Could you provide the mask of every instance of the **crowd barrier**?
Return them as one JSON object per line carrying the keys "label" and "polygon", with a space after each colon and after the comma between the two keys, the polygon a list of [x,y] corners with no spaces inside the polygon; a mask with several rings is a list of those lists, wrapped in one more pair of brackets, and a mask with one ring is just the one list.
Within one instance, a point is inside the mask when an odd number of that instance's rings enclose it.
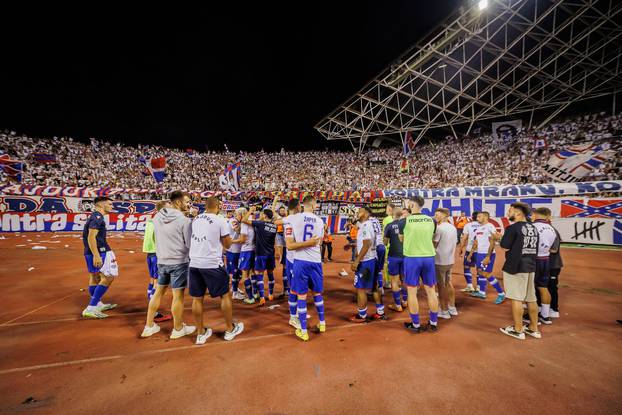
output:
{"label": "crowd barrier", "polygon": [[[491,222],[501,231],[510,224],[504,216],[510,204],[516,201],[528,202],[532,207],[548,207],[553,213],[553,223],[560,232],[564,241],[581,243],[622,245],[622,199],[577,197],[563,198],[529,197],[531,198],[462,198],[428,199],[422,212],[431,215],[437,207],[449,208],[455,218],[463,211],[468,217],[475,210],[486,210],[492,215]],[[36,232],[81,231],[93,207],[91,199],[66,197],[26,196],[0,196],[0,232]],[[143,200],[113,201],[114,212],[106,216],[107,228],[111,231],[143,231],[146,223],[155,213],[155,201]],[[329,208],[337,214],[320,214],[333,234],[345,233],[347,220],[351,218],[356,208],[355,204],[339,203]],[[241,202],[227,202],[227,209],[235,209]],[[197,208],[202,211],[204,205],[196,204]]]}

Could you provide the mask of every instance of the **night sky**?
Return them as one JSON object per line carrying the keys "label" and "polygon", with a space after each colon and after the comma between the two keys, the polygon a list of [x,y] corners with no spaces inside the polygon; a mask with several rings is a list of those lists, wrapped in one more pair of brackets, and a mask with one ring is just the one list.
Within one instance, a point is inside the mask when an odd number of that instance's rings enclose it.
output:
{"label": "night sky", "polygon": [[313,1],[276,4],[272,2],[255,2],[250,7],[237,2],[218,8],[172,10],[172,5],[158,9],[76,9],[57,5],[4,12],[0,30],[2,53],[0,68],[0,127],[36,136],[66,135],[82,140],[94,137],[127,143],[149,143],[186,148],[222,150],[225,142],[234,150],[256,150],[350,148],[347,142],[328,142],[312,128],[314,124],[348,98],[450,14],[463,0],[404,1]]}

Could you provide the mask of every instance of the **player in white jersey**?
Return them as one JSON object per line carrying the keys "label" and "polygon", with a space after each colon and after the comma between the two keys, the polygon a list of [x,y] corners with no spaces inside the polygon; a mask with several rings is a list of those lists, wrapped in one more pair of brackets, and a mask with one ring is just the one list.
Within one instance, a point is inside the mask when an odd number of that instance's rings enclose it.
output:
{"label": "player in white jersey", "polygon": [[[241,272],[246,295],[244,302],[248,304],[255,304],[255,294],[258,291],[253,286],[251,278],[250,278],[253,273],[254,267],[255,246],[254,239],[254,230],[252,225],[241,223],[240,234],[241,243],[239,264],[238,267]],[[243,216],[247,214],[247,210],[243,208],[242,213]]]}
{"label": "player in white jersey", "polygon": [[386,254],[386,247],[384,243],[384,238],[383,229],[381,224],[379,220],[375,217],[370,217],[370,222],[374,231],[375,235],[376,261],[376,271],[375,273],[378,280],[378,285],[382,302],[383,286],[383,271],[385,262]]}
{"label": "player in white jersey", "polygon": [[551,211],[547,208],[536,208],[533,212],[534,225],[538,231],[539,235],[539,242],[536,260],[535,284],[541,305],[540,306],[539,321],[543,324],[552,324],[550,313],[551,295],[548,288],[550,276],[550,270],[549,259],[551,248],[554,244],[557,238],[557,234],[548,219],[551,217]]}
{"label": "player in white jersey", "polygon": [[[284,273],[283,280],[284,288],[293,281],[293,271],[295,258],[295,251],[289,251],[286,245],[284,249],[285,255]],[[290,221],[294,215],[300,213],[300,204],[298,199],[291,199],[288,204],[288,216],[283,218],[283,225],[284,235],[293,235],[292,225]],[[289,324],[297,329],[301,328],[297,313],[297,295],[292,292],[291,290],[287,289],[288,301],[290,315]]]}
{"label": "player in white jersey", "polygon": [[241,277],[241,272],[238,267],[242,241],[240,233],[241,229],[240,222],[244,209],[240,208],[235,211],[233,216],[227,219],[229,230],[229,234],[231,238],[232,242],[230,247],[226,249],[227,271],[231,278],[232,284],[232,298],[235,300],[244,300],[244,293],[239,288],[239,284]]}
{"label": "player in white jersey", "polygon": [[293,279],[291,283],[291,292],[297,295],[297,309],[300,326],[295,332],[296,336],[304,341],[308,341],[306,298],[310,288],[313,293],[315,306],[320,320],[316,330],[321,333],[326,331],[326,325],[324,316],[323,289],[323,275],[320,244],[324,233],[324,223],[322,219],[313,213],[316,202],[313,196],[307,195],[303,200],[304,212],[289,216],[289,224],[285,236],[287,250],[294,255],[293,274]]}
{"label": "player in white jersey", "polygon": [[371,214],[369,207],[365,206],[358,209],[359,228],[357,236],[356,246],[357,256],[351,267],[352,271],[355,272],[354,283],[357,294],[357,299],[358,313],[351,317],[350,321],[358,323],[368,322],[367,307],[367,291],[372,291],[376,306],[376,313],[371,318],[377,320],[385,320],[384,308],[380,292],[382,280],[378,279],[376,266],[377,260],[376,241],[377,239],[373,224],[369,219]]}
{"label": "player in white jersey", "polygon": [[475,237],[471,252],[468,257],[469,261],[473,259],[477,268],[478,274],[478,282],[479,290],[471,293],[472,297],[486,299],[486,292],[487,280],[494,287],[498,294],[494,304],[501,304],[505,298],[505,293],[497,279],[492,274],[496,256],[495,251],[495,245],[500,236],[496,231],[495,226],[488,222],[489,216],[489,212],[480,212],[478,215],[478,221],[480,225],[475,232]]}
{"label": "player in white jersey", "polygon": [[463,261],[464,271],[464,275],[467,286],[460,291],[469,293],[476,291],[473,286],[471,268],[475,266],[474,261],[468,259],[471,252],[475,236],[475,231],[480,225],[476,218],[480,212],[474,211],[472,215],[472,221],[466,224],[463,229],[460,242],[460,250],[461,254],[464,253]]}
{"label": "player in white jersey", "polygon": [[197,335],[196,344],[204,344],[212,334],[212,330],[204,325],[203,310],[204,297],[207,290],[211,298],[220,297],[221,309],[225,322],[224,340],[232,340],[243,331],[244,327],[243,323],[233,321],[232,312],[232,301],[229,289],[229,277],[224,267],[223,260],[223,246],[228,249],[232,243],[229,233],[229,226],[225,218],[218,216],[220,205],[219,199],[210,196],[205,203],[205,212],[197,216],[192,223],[192,234],[190,244],[189,256],[190,260],[188,272],[189,286],[189,292],[193,299],[192,309],[197,325]]}

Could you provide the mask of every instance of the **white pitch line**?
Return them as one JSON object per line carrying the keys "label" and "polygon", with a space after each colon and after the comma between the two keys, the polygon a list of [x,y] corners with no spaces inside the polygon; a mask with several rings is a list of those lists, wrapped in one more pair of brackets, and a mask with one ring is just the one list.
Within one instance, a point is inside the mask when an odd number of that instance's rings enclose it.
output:
{"label": "white pitch line", "polygon": [[8,321],[1,324],[0,323],[0,327],[8,325],[13,322],[33,313],[34,313],[42,309],[57,303],[66,299],[74,294],[73,293],[66,296],[56,300],[46,305],[44,305],[28,312],[20,316]]}
{"label": "white pitch line", "polygon": [[[198,349],[203,349],[207,347],[213,347],[227,344],[229,345],[244,342],[250,342],[278,337],[292,336],[292,332],[284,332],[282,333],[270,334],[253,337],[243,337],[232,342],[224,341],[208,343],[204,345],[188,345],[177,347],[173,347],[162,349],[144,351],[126,355],[118,355],[84,359],[53,363],[22,367],[0,370],[0,375],[29,371],[68,366],[79,364],[106,361],[116,360],[124,358],[132,358],[150,355],[173,352],[181,350]],[[366,324],[356,323],[350,323],[338,326],[330,327],[329,333],[336,330],[358,327],[362,327],[376,323],[371,322]],[[410,318],[401,318],[388,320],[390,322],[397,322],[410,320]]]}

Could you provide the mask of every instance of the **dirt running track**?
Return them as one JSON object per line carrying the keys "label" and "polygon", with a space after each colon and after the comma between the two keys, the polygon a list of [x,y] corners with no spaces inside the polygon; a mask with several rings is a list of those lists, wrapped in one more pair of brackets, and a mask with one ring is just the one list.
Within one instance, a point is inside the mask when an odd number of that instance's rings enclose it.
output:
{"label": "dirt running track", "polygon": [[[351,275],[340,237],[335,241],[337,261],[325,265],[325,297],[328,331],[305,344],[297,340],[287,324],[287,302],[283,301],[273,310],[235,303],[234,316],[246,324],[246,331],[233,342],[224,342],[217,302],[208,303],[206,316],[217,332],[205,346],[193,346],[194,336],[170,341],[171,322],[163,323],[163,331],[149,339],[138,339],[144,323],[146,304],[146,267],[139,234],[114,234],[110,241],[119,261],[121,274],[105,298],[120,305],[106,321],[89,321],[78,317],[87,302],[86,277],[81,241],[70,234],[0,234],[0,281],[2,288],[0,315],[0,414],[197,414],[427,414],[461,413],[622,414],[622,326],[614,321],[622,317],[622,251],[565,248],[561,285],[562,318],[543,330],[543,339],[519,341],[502,335],[497,328],[510,323],[510,304],[495,306],[490,295],[486,302],[458,294],[459,317],[441,321],[439,333],[414,335],[401,328],[408,314],[389,312],[390,321],[355,325],[345,319],[355,311]],[[454,267],[454,282],[459,289],[465,285],[460,268]],[[351,276],[341,279],[336,272],[345,267]],[[503,261],[503,254],[498,251],[497,272]],[[48,250],[31,250],[34,244],[46,246]],[[318,318],[310,305],[311,323]],[[189,307],[184,316],[189,323],[192,319]],[[421,316],[427,321],[426,306]],[[163,304],[170,305],[170,294]]]}

